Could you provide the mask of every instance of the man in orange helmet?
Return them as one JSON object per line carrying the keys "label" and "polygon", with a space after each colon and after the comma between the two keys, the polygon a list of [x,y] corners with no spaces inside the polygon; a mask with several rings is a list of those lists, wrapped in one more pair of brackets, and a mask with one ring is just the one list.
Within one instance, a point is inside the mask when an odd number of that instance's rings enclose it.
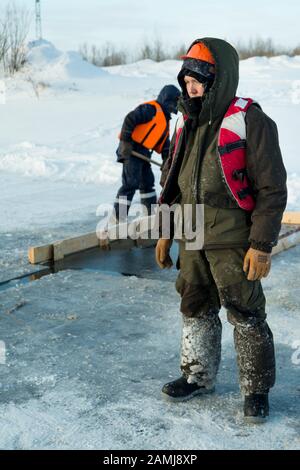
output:
{"label": "man in orange helmet", "polygon": [[[187,205],[192,205],[192,226],[196,228],[195,209],[200,204],[204,212],[204,243],[201,249],[189,249],[187,245],[188,237],[179,240],[179,262],[180,270],[175,286],[181,297],[181,309],[183,321],[181,356],[181,378],[166,384],[162,390],[164,396],[170,400],[186,400],[196,395],[213,392],[221,355],[221,324],[218,314],[222,304],[227,310],[229,322],[234,325],[234,339],[239,369],[241,390],[244,395],[244,415],[246,420],[256,422],[265,421],[269,413],[268,392],[275,382],[275,359],[272,333],[266,321],[265,298],[260,280],[270,272],[272,247],[277,243],[283,213],[287,200],[286,175],[279,146],[276,124],[262,111],[260,106],[250,98],[240,98],[236,96],[239,74],[239,60],[236,50],[225,41],[213,38],[204,38],[194,42],[183,59],[183,65],[177,79],[183,92],[178,104],[183,116],[178,123],[171,144],[170,153],[162,172],[162,190],[160,203],[171,206],[179,200],[183,209]],[[172,266],[172,261],[169,255],[172,239],[160,239],[157,244],[156,253],[157,264],[162,268]]]}
{"label": "man in orange helmet", "polygon": [[[115,217],[118,220],[126,217],[136,190],[140,191],[141,202],[146,209],[147,213],[150,214],[155,206],[157,199],[154,186],[155,180],[150,163],[132,155],[133,150],[141,154],[150,159],[151,153],[153,150],[162,155],[163,162],[168,155],[170,143],[169,136],[169,122],[171,118],[171,113],[177,114],[177,102],[181,92],[173,85],[166,85],[161,90],[156,100],[141,104],[127,115],[124,120],[120,136],[120,142],[117,151],[118,162],[123,163],[122,180],[122,185],[118,191],[114,207]],[[122,213],[124,217],[120,217]]]}

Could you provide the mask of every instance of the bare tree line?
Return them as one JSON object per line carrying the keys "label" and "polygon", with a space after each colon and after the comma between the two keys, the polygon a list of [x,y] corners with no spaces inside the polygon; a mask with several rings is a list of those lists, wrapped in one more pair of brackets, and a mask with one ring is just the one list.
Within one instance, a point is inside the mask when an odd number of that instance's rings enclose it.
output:
{"label": "bare tree line", "polygon": [[4,8],[0,10],[0,64],[2,65],[4,72],[11,75],[21,69],[24,65],[26,61],[26,42],[29,31],[31,20],[31,16],[29,12],[26,8],[17,6],[14,2],[10,2]]}
{"label": "bare tree line", "polygon": [[177,59],[186,52],[186,47],[182,45],[174,49],[173,52],[167,51],[161,40],[157,39],[152,42],[146,42],[141,46],[139,51],[135,54],[130,54],[121,49],[117,50],[112,43],[108,42],[103,46],[99,47],[95,45],[89,45],[86,43],[79,45],[79,52],[84,60],[97,66],[101,67],[125,64],[131,62],[135,62],[139,60],[150,59],[159,62],[169,59]]}
{"label": "bare tree line", "polygon": [[241,41],[238,42],[236,46],[241,60],[257,56],[261,57],[263,56],[268,57],[272,57],[282,55],[287,55],[291,57],[298,55],[300,55],[300,44],[293,48],[289,48],[275,45],[271,38],[264,39],[260,38],[250,39],[247,44]]}
{"label": "bare tree line", "polygon": [[[114,45],[108,42],[101,48],[94,45],[89,45],[85,43],[79,46],[79,52],[83,59],[97,66],[102,67],[116,65],[120,65],[140,60],[149,59],[159,62],[170,59],[178,59],[186,52],[187,48],[184,44],[176,47],[172,50],[168,50],[160,39],[155,39],[152,43],[146,42],[142,45],[139,51],[135,55],[129,54],[123,50],[116,50]],[[291,56],[300,55],[300,44],[293,48],[288,48],[275,45],[271,38],[267,39],[258,38],[250,39],[247,43],[240,41],[236,44],[236,48],[239,54],[241,60],[257,56],[273,57],[280,55],[286,55]]]}

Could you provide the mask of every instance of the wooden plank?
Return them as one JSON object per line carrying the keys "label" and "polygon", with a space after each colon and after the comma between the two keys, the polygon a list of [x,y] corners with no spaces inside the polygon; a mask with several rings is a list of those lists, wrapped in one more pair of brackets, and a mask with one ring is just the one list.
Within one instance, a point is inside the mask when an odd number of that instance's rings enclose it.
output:
{"label": "wooden plank", "polygon": [[291,212],[287,211],[283,213],[282,223],[285,224],[299,224],[300,226],[300,213],[299,211],[295,211]]}
{"label": "wooden plank", "polygon": [[126,223],[123,223],[119,224],[114,224],[107,227],[98,231],[97,232],[97,236],[99,241],[99,245],[102,246],[106,246],[108,242],[109,243],[120,239],[126,240],[128,237],[128,224]]}
{"label": "wooden plank", "polygon": [[272,256],[295,246],[300,243],[300,226],[295,226],[293,227],[295,228],[286,230],[287,228],[287,226],[283,226],[283,232],[285,229],[286,231],[287,232],[281,234],[279,238],[278,244],[273,248],[272,252]]}
{"label": "wooden plank", "polygon": [[86,250],[86,249],[93,248],[99,246],[99,240],[96,233],[92,232],[87,234],[67,239],[59,241],[53,243],[53,257],[54,261],[60,260],[64,258],[64,256]]}
{"label": "wooden plank", "polygon": [[53,244],[49,244],[49,245],[40,246],[36,247],[30,247],[28,251],[28,258],[30,263],[32,264],[36,264],[44,262],[51,261],[53,258]]}
{"label": "wooden plank", "polygon": [[[154,228],[155,224],[155,215],[149,217],[147,216],[129,222],[109,226],[108,228],[100,230],[97,234],[100,247],[104,250],[110,249],[110,245],[119,246],[125,246],[129,248],[135,246],[147,247],[148,246],[154,246],[157,240],[150,240],[151,235],[150,230]],[[128,243],[125,243],[126,239]]]}
{"label": "wooden plank", "polygon": [[[139,220],[131,222],[128,224],[120,224],[116,226],[112,226],[108,229],[98,233],[94,232],[71,238],[55,242],[56,243],[35,247],[30,247],[28,253],[29,263],[36,264],[53,260],[55,261],[63,259],[67,255],[76,253],[96,246],[100,246],[104,249],[110,249],[110,245],[113,244],[115,248],[119,247],[130,248],[134,246],[155,246],[156,240],[151,240],[149,230],[154,228],[155,215],[150,217],[145,217]],[[283,223],[278,245],[273,249],[272,254],[276,254],[300,243],[299,237],[300,235],[300,212],[285,212],[283,218]],[[138,237],[134,240],[126,238],[128,231],[130,225],[129,233],[136,230]]]}

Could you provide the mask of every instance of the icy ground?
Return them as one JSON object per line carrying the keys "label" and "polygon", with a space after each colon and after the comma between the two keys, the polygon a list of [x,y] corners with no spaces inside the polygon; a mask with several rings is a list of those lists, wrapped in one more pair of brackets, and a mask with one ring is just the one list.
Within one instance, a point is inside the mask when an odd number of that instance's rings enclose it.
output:
{"label": "icy ground", "polygon": [[[210,396],[198,397],[188,402],[176,404],[166,402],[159,393],[163,383],[178,376],[180,330],[181,317],[178,313],[178,299],[172,282],[107,275],[102,273],[67,271],[45,277],[38,281],[0,293],[1,331],[7,345],[7,363],[1,366],[0,427],[0,447],[8,449],[232,449],[300,449],[299,375],[300,365],[293,364],[293,341],[299,339],[299,286],[291,288],[291,283],[300,276],[300,246],[274,258],[273,274],[264,284],[268,299],[269,323],[275,335],[278,373],[277,384],[271,394],[271,419],[263,426],[244,425],[242,415],[242,401],[239,393],[231,327],[222,311],[223,329],[223,355],[216,393]],[[278,278],[282,283],[278,290]]]}
{"label": "icy ground", "polygon": [[[0,291],[0,449],[61,448],[179,449],[250,448],[299,448],[299,390],[300,354],[299,301],[300,247],[275,257],[271,277],[264,282],[268,303],[269,320],[277,346],[278,382],[271,396],[272,418],[264,427],[246,427],[242,421],[242,403],[238,389],[231,327],[224,316],[223,359],[215,395],[176,405],[165,403],[160,396],[161,384],[178,375],[180,322],[178,310],[179,299],[170,280],[144,279],[84,271],[61,272],[31,283]],[[28,67],[12,79],[6,79],[6,104],[0,104],[0,282],[33,269],[27,262],[27,247],[95,230],[98,221],[96,210],[99,204],[112,202],[120,184],[121,166],[114,161],[117,136],[125,114],[141,102],[154,98],[164,84],[175,83],[181,62],[167,61],[159,64],[149,61],[101,70],[83,62],[75,52],[59,52],[51,43],[43,42],[30,45]],[[300,57],[290,58],[283,56],[271,59],[255,58],[241,62],[240,95],[254,97],[278,124],[281,146],[288,174],[289,198],[288,209],[300,210],[300,162],[297,138],[300,124]],[[155,172],[158,192],[159,170],[155,167]]]}

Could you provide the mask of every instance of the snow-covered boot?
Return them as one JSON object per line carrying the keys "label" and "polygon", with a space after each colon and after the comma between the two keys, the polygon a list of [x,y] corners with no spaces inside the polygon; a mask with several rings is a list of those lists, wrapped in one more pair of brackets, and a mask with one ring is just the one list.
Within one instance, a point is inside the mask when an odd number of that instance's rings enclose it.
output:
{"label": "snow-covered boot", "polygon": [[251,423],[258,424],[263,423],[266,421],[269,414],[269,410],[268,393],[260,393],[258,394],[251,394],[245,396],[244,407],[244,417],[246,422]]}
{"label": "snow-covered boot", "polygon": [[192,398],[197,395],[211,393],[214,391],[214,388],[207,389],[206,387],[197,385],[197,383],[188,383],[186,378],[183,376],[178,379],[171,382],[165,384],[162,389],[162,393],[165,398],[171,401],[183,401],[188,400]]}

